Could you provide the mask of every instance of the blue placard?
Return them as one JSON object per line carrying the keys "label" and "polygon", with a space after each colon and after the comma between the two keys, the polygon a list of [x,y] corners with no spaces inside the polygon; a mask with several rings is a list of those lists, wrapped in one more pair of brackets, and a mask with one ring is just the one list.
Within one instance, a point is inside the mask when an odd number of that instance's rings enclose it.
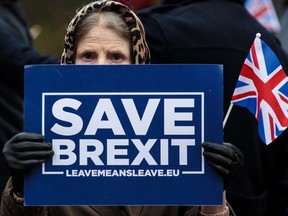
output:
{"label": "blue placard", "polygon": [[223,142],[223,131],[222,127],[223,117],[223,69],[221,65],[97,65],[90,66],[70,65],[25,66],[25,94],[24,107],[25,131],[41,133],[45,135],[47,141],[52,143],[55,154],[51,159],[25,176],[25,205],[172,205],[222,205],[222,179],[202,156],[201,143],[205,140],[219,143]]}

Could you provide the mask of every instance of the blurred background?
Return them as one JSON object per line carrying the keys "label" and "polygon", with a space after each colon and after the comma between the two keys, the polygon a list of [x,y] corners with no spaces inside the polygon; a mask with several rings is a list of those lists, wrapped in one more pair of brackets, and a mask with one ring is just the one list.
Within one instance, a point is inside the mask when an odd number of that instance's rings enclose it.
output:
{"label": "blurred background", "polygon": [[[34,46],[36,50],[43,54],[47,54],[52,55],[60,59],[63,47],[63,43],[66,26],[67,26],[74,15],[76,9],[93,0],[51,0],[47,1],[37,0],[20,0],[21,3],[26,11],[26,13],[29,25],[31,27],[31,31],[35,38],[34,42]],[[132,9],[137,12],[137,10],[150,6],[159,4],[161,0],[119,0],[122,2],[131,6]],[[274,7],[277,14],[280,19],[283,15],[284,8],[285,6],[287,10],[287,5],[288,0],[273,0]],[[256,9],[260,10],[262,2],[266,2],[267,4],[267,0],[251,0],[256,2]],[[267,5],[264,3],[262,7],[267,9]],[[287,35],[281,37],[287,39]],[[287,32],[287,27],[282,26],[286,29]],[[278,34],[277,32],[274,34]]]}
{"label": "blurred background", "polygon": [[[30,25],[32,35],[35,37],[34,42],[34,47],[42,54],[47,54],[52,55],[60,59],[61,54],[63,49],[64,39],[65,30],[69,23],[72,18],[75,14],[76,9],[92,1],[86,0],[51,0],[47,1],[37,0],[20,0],[21,3],[25,10],[28,21],[29,27]],[[141,8],[147,7],[149,6],[158,4],[160,0],[120,0],[124,3],[129,5],[136,11]]]}

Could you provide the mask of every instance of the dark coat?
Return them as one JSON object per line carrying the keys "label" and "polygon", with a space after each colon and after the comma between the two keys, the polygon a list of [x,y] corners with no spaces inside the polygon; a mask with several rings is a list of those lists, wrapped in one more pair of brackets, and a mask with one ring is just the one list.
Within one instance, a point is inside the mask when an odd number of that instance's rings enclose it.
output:
{"label": "dark coat", "polygon": [[[226,114],[242,66],[257,33],[262,33],[262,39],[274,50],[287,74],[288,70],[288,58],[280,46],[278,40],[261,26],[245,9],[241,1],[225,0],[164,0],[162,5],[154,8],[137,12],[144,25],[148,44],[151,50],[151,63],[183,63],[224,64],[224,115]],[[260,140],[257,130],[257,123],[253,115],[246,109],[234,106],[224,130],[224,140],[238,146],[245,156],[245,163],[244,168],[239,175],[228,188],[227,198],[237,215],[241,216],[274,215],[280,216],[287,204],[288,184],[288,135],[287,131],[283,133],[271,144],[267,146]]]}
{"label": "dark coat", "polygon": [[[5,142],[17,133],[23,131],[23,83],[24,65],[33,64],[56,63],[58,62],[56,58],[49,56],[42,56],[32,48],[32,39],[31,39],[24,14],[19,4],[16,0],[0,0],[0,153],[5,143]],[[4,189],[6,183],[9,176],[8,171],[2,157],[0,157],[0,170],[1,174],[0,183],[0,192]]]}
{"label": "dark coat", "polygon": [[286,5],[284,6],[283,11],[281,11],[280,21],[281,27],[281,31],[277,33],[278,36],[283,45],[284,48],[287,53],[288,53],[288,1],[286,1]]}
{"label": "dark coat", "polygon": [[1,205],[0,210],[0,216],[194,216],[199,215],[198,207],[173,206],[66,206],[36,207],[25,207],[16,205],[11,195],[12,185],[11,179],[7,182],[7,186],[4,191]]}

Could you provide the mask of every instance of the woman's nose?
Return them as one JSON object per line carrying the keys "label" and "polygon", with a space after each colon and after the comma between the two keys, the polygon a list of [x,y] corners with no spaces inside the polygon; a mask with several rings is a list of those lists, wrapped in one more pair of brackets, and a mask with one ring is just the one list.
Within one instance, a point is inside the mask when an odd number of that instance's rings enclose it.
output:
{"label": "woman's nose", "polygon": [[108,59],[104,56],[100,55],[102,56],[98,56],[97,64],[105,64],[103,65],[108,64],[109,64],[109,63]]}

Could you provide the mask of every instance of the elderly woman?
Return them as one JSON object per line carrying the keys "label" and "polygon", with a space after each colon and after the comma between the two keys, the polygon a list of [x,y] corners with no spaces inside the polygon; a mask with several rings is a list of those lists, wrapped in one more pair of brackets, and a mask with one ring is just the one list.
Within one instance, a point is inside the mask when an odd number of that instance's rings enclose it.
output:
{"label": "elderly woman", "polygon": [[[149,63],[150,55],[148,47],[145,40],[145,34],[142,24],[136,15],[126,6],[120,3],[113,1],[102,0],[93,2],[80,9],[72,20],[68,27],[65,39],[65,45],[61,60],[62,64],[145,64]],[[115,206],[71,206],[27,207],[23,207],[23,177],[26,172],[36,166],[44,162],[54,154],[50,143],[46,143],[45,139],[42,135],[33,133],[19,133],[4,145],[3,155],[11,172],[12,176],[8,182],[2,197],[1,208],[1,216],[16,216],[20,215],[39,216],[90,216],[109,215],[134,216],[138,215],[147,216],[214,215],[220,216],[229,215],[229,209],[226,205],[225,194],[224,195],[224,202],[222,206]],[[242,153],[232,145],[225,143],[221,145],[210,143],[203,143],[204,155],[212,165],[222,176],[225,184],[235,177],[242,165],[243,161]]]}
{"label": "elderly woman", "polygon": [[65,43],[64,50],[61,61],[62,64],[148,64],[150,60],[150,52],[145,39],[145,35],[143,26],[136,14],[126,6],[118,2],[112,1],[96,1],[87,5],[80,10],[78,12],[69,24],[65,38]]}

